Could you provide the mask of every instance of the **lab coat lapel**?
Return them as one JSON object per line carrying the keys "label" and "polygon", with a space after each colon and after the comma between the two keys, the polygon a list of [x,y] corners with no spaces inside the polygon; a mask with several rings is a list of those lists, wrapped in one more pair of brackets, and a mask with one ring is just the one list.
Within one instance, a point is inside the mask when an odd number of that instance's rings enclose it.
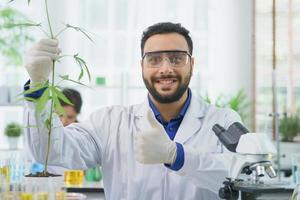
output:
{"label": "lab coat lapel", "polygon": [[[174,141],[181,143],[185,142],[197,132],[201,129],[202,125],[202,121],[204,121],[200,119],[203,118],[207,109],[207,105],[202,99],[198,99],[197,97],[192,96],[191,102],[183,119],[174,139]],[[135,117],[137,130],[138,132],[151,130],[152,128],[150,124],[147,119],[147,113],[150,111],[154,118],[155,117],[149,105],[148,99],[146,99],[143,103],[139,105],[135,113]],[[159,122],[157,122],[160,126]]]}
{"label": "lab coat lapel", "polygon": [[207,109],[207,104],[201,99],[197,99],[196,97],[192,96],[191,102],[182,121],[174,139],[174,141],[180,143],[184,143],[201,129],[203,120],[200,119],[204,117],[204,116]]}
{"label": "lab coat lapel", "polygon": [[[148,131],[152,129],[154,128],[152,127],[147,119],[147,113],[150,112],[152,117],[155,118],[154,114],[149,105],[148,99],[146,99],[143,103],[139,105],[135,113],[136,128],[138,132],[144,131]],[[161,125],[156,120],[153,120],[157,122],[160,127]]]}

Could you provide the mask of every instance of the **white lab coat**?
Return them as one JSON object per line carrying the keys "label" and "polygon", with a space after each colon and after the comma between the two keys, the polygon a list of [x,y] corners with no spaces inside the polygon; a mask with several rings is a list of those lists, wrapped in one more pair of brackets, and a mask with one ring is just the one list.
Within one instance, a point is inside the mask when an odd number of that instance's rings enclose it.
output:
{"label": "white lab coat", "polygon": [[[64,128],[60,122],[59,118],[55,116],[52,137],[51,153],[48,160],[50,164],[68,168],[85,169],[99,165],[102,165],[105,195],[107,200],[118,200],[122,199],[135,200],[193,200],[208,200],[219,199],[217,193],[229,171],[232,154],[225,151],[212,130],[212,126],[217,123],[226,128],[234,122],[240,121],[240,116],[230,109],[220,109],[206,103],[202,100],[193,96],[190,104],[178,130],[174,141],[183,144],[185,153],[184,166],[178,171],[173,171],[167,168],[162,164],[141,164],[134,159],[133,135],[147,130],[151,127],[147,120],[147,112],[152,112],[147,99],[141,104],[126,107],[122,106],[111,106],[95,111],[88,120],[68,126]],[[27,125],[37,125],[38,128],[27,128],[26,136],[31,153],[39,163],[44,161],[47,138],[46,130],[41,120],[47,116],[46,112],[39,117],[35,112],[35,107],[33,103],[27,102],[25,117]]]}

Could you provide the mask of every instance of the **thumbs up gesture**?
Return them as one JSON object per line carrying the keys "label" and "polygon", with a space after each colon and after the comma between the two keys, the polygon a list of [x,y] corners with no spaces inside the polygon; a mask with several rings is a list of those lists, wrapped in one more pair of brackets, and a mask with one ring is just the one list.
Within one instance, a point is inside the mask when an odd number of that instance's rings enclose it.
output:
{"label": "thumbs up gesture", "polygon": [[166,133],[162,126],[159,125],[152,116],[150,110],[147,115],[147,118],[151,125],[152,129],[148,131],[144,132],[140,132],[135,136],[134,141],[134,145],[135,157],[138,162],[145,164],[157,164],[161,163],[168,164],[173,164],[176,158],[176,149],[177,151],[176,143],[171,140]]}

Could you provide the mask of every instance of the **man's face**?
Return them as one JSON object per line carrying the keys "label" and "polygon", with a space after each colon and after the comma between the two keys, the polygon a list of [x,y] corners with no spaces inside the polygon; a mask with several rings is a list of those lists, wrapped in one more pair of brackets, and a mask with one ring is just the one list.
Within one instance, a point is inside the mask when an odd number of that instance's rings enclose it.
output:
{"label": "man's face", "polygon": [[150,94],[157,102],[162,103],[171,103],[179,100],[187,90],[192,74],[193,67],[194,63],[194,59],[184,52],[189,52],[187,43],[185,39],[182,35],[175,33],[169,33],[167,34],[159,34],[151,36],[146,42],[144,48],[144,55],[148,55],[141,60],[143,80]]}
{"label": "man's face", "polygon": [[65,115],[60,116],[60,120],[62,121],[64,127],[65,126],[66,126],[72,123],[77,121],[77,116],[78,114],[72,106],[66,105],[67,106],[63,106],[65,113]]}

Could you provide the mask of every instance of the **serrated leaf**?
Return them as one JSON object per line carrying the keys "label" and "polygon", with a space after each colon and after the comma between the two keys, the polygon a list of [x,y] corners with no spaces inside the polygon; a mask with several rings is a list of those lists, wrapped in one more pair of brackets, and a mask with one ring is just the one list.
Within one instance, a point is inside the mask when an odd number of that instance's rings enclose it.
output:
{"label": "serrated leaf", "polygon": [[19,96],[32,93],[47,87],[49,85],[47,84],[48,85],[43,84],[39,85],[35,86],[37,87],[31,88],[17,95],[18,96]]}
{"label": "serrated leaf", "polygon": [[60,115],[64,115],[65,113],[65,112],[57,96],[55,92],[54,93],[53,91],[52,96],[54,103],[54,107],[58,114]]}
{"label": "serrated leaf", "polygon": [[44,108],[45,108],[46,104],[48,101],[50,97],[50,90],[48,87],[43,93],[43,95],[37,100],[36,105],[36,109],[39,114]]}
{"label": "serrated leaf", "polygon": [[74,104],[62,93],[64,92],[62,92],[56,88],[54,86],[52,91],[56,94],[59,99],[68,104],[73,106]]}
{"label": "serrated leaf", "polygon": [[21,101],[27,100],[28,101],[35,102],[38,100],[30,97],[22,97],[24,98],[19,98],[14,100],[14,103],[17,103]]}
{"label": "serrated leaf", "polygon": [[[78,54],[76,54],[73,56],[76,62],[81,68],[83,71],[83,69],[87,72],[89,80],[90,82],[91,80],[91,76],[88,68],[86,63],[83,59],[78,56]],[[79,79],[80,81],[81,73],[83,73],[82,70],[79,76]],[[83,76],[83,74],[81,75]]]}

